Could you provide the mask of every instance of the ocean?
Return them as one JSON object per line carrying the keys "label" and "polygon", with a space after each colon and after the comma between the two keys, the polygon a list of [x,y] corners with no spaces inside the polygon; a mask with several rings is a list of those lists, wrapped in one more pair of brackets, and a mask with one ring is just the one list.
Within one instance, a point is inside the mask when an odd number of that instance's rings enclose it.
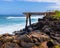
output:
{"label": "ocean", "polygon": [[[26,23],[26,17],[24,16],[0,16],[0,34],[8,33],[11,34],[15,31],[16,31],[20,30],[24,28]],[[38,21],[38,18],[42,18],[44,16],[33,16],[32,18],[31,16],[32,24]]]}

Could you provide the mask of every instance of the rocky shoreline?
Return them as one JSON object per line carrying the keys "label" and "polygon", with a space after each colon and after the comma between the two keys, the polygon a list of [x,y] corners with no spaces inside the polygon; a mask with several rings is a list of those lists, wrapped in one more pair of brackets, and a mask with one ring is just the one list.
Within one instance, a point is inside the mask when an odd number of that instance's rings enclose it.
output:
{"label": "rocky shoreline", "polygon": [[19,31],[14,31],[14,35],[8,34],[6,34],[0,35],[0,48],[53,48],[58,46],[60,48],[60,20],[51,18],[52,17],[45,17],[42,19],[38,19],[38,22],[31,25],[32,26],[28,26],[28,27],[23,29]]}

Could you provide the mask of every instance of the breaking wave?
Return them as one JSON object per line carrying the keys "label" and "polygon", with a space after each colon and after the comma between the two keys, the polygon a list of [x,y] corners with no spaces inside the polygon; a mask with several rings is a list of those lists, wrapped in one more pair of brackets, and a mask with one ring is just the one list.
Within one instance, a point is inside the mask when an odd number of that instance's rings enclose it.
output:
{"label": "breaking wave", "polygon": [[[10,16],[9,17],[1,18],[0,19],[0,34],[9,33],[11,34],[15,31],[23,29],[25,26],[26,21],[25,23],[25,21],[26,17],[22,16],[24,17],[19,17],[15,16],[17,17]],[[32,19],[32,23],[38,22],[37,21],[38,18],[43,18],[43,16],[32,16],[31,19]],[[2,22],[1,23],[1,21],[2,21]],[[29,24],[28,23],[28,25],[29,25]]]}
{"label": "breaking wave", "polygon": [[[10,16],[5,18],[10,19],[24,19],[22,18],[26,19],[26,17],[14,17]],[[31,19],[43,18],[45,16],[32,16]]]}
{"label": "breaking wave", "polygon": [[12,25],[8,25],[0,27],[0,34],[8,33],[11,34],[15,31],[17,31],[24,28],[26,26],[23,24],[24,25],[20,24],[14,24]]}
{"label": "breaking wave", "polygon": [[6,17],[6,19],[18,19],[25,18],[27,17]]}

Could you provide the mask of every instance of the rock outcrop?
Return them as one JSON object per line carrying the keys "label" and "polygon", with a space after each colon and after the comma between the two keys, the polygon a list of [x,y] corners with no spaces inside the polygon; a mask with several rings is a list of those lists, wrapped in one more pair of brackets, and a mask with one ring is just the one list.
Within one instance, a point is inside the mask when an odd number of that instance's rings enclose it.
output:
{"label": "rock outcrop", "polygon": [[14,34],[15,35],[7,34],[0,35],[0,48],[52,48],[56,45],[58,45],[60,48],[60,20],[49,18],[44,17],[41,21],[41,19],[38,19],[38,22],[34,24],[33,24],[30,26],[29,26],[26,28],[19,31],[15,31]]}

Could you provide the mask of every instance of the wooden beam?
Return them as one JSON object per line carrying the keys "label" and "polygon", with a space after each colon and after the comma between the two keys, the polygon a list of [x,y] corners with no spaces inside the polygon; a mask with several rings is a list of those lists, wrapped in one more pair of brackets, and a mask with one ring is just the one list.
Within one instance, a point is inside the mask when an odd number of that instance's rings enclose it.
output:
{"label": "wooden beam", "polygon": [[45,15],[45,13],[48,14],[48,13],[51,14],[55,14],[55,12],[25,12],[22,14],[26,14],[37,15]]}

